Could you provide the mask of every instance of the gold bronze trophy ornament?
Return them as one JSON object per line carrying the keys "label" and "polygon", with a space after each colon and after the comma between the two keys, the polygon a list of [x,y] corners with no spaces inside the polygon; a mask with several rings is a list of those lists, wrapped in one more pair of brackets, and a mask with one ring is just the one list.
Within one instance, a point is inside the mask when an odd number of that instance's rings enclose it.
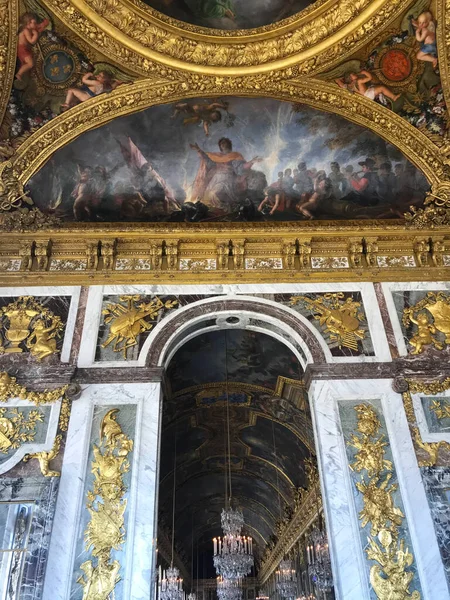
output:
{"label": "gold bronze trophy ornament", "polygon": [[119,574],[121,566],[119,560],[112,560],[112,550],[120,550],[125,540],[125,529],[124,518],[127,502],[125,498],[126,488],[123,478],[131,466],[127,457],[133,448],[133,441],[125,434],[117,421],[118,409],[113,409],[108,411],[101,423],[99,445],[93,445],[93,459],[90,467],[94,477],[93,487],[87,494],[87,509],[91,516],[84,535],[86,552],[91,550],[93,560],[86,560],[80,567],[84,574],[76,580],[83,587],[83,600],[106,600],[111,597],[118,582],[121,578]]}
{"label": "gold bronze trophy ornament", "polygon": [[57,339],[61,334],[64,328],[61,318],[30,296],[22,296],[0,309],[0,353],[23,353],[28,349],[39,361],[46,357],[57,353]]}
{"label": "gold bronze trophy ornament", "polygon": [[331,342],[336,342],[339,348],[345,347],[357,351],[358,349],[358,340],[364,340],[366,332],[360,325],[365,319],[364,313],[360,312],[361,303],[356,301],[349,297],[344,300],[344,293],[340,292],[336,293],[328,293],[312,298],[305,296],[294,296],[290,298],[290,306],[301,304],[310,310],[315,320],[323,327],[325,332],[330,334],[329,338]]}
{"label": "gold bronze trophy ornament", "polygon": [[103,311],[104,319],[104,323],[109,326],[109,332],[108,337],[102,345],[103,349],[113,342],[113,352],[122,352],[124,358],[127,358],[128,349],[137,345],[139,335],[152,329],[154,325],[148,320],[155,320],[166,310],[174,308],[179,302],[174,300],[161,301],[159,297],[155,297],[149,302],[141,301],[141,295],[124,295],[119,297],[120,303],[109,303]]}
{"label": "gold bronze trophy ornament", "polygon": [[[402,321],[404,326],[407,328],[412,324],[416,326],[416,329],[409,341],[410,345],[414,347],[411,354],[421,354],[429,345],[433,346],[438,350],[443,350],[450,342],[450,296],[442,292],[428,292],[425,297],[414,305],[404,309]],[[443,335],[444,340],[437,338],[438,333]]]}
{"label": "gold bronze trophy ornament", "polygon": [[378,600],[407,599],[420,600],[421,596],[419,590],[410,591],[415,572],[411,568],[414,561],[413,555],[406,546],[405,540],[400,537],[404,515],[401,509],[395,505],[394,494],[399,487],[391,482],[394,470],[393,463],[385,458],[385,449],[388,445],[384,435],[378,433],[381,426],[379,418],[374,408],[367,404],[361,404],[354,407],[357,414],[357,434],[352,434],[347,444],[356,450],[354,462],[349,467],[356,473],[361,473],[360,481],[355,481],[355,486],[363,498],[363,507],[359,514],[362,527],[371,526],[365,551],[368,559],[375,562],[370,568],[370,582]]}

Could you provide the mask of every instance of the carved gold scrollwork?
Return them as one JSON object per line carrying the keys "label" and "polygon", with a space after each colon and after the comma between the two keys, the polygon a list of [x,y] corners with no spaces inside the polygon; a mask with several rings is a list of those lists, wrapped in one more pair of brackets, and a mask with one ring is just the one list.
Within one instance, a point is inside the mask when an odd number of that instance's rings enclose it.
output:
{"label": "carved gold scrollwork", "polygon": [[357,414],[357,434],[353,434],[347,444],[356,449],[355,460],[350,466],[355,472],[365,472],[360,481],[354,483],[363,498],[363,507],[359,515],[362,528],[370,523],[371,527],[366,554],[368,559],[375,562],[370,569],[370,581],[378,600],[403,599],[409,598],[420,600],[420,591],[410,589],[414,575],[411,569],[414,559],[413,555],[406,546],[405,540],[400,537],[400,530],[405,516],[400,508],[395,505],[394,494],[399,486],[391,483],[393,472],[393,463],[385,458],[385,449],[388,445],[384,435],[379,435],[380,421],[374,408],[367,404],[360,404],[354,407]]}
{"label": "carved gold scrollwork", "polygon": [[111,560],[111,551],[120,549],[125,540],[124,516],[128,501],[124,497],[126,490],[123,477],[130,467],[127,457],[133,448],[133,441],[124,434],[117,420],[118,409],[111,409],[104,417],[101,424],[99,445],[93,445],[94,457],[91,464],[91,469],[94,476],[93,488],[87,494],[87,509],[90,515],[90,520],[84,534],[86,551],[91,550],[93,559],[85,561],[80,567],[85,574],[80,576],[77,581],[83,588],[83,600],[106,600],[111,597],[115,587],[120,578],[119,573],[121,566],[118,560]]}

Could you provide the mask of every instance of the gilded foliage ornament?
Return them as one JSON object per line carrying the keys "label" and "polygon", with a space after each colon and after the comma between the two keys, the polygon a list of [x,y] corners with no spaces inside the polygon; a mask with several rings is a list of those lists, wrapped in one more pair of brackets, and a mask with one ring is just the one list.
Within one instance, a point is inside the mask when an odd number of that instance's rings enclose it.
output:
{"label": "gilded foliage ornament", "polygon": [[76,580],[83,587],[83,600],[108,600],[120,578],[120,564],[118,560],[111,560],[112,550],[119,550],[125,540],[124,514],[128,503],[124,497],[126,489],[122,476],[129,470],[128,454],[133,450],[133,441],[124,434],[117,420],[118,409],[111,409],[103,418],[100,429],[100,444],[93,446],[94,457],[91,466],[94,477],[93,489],[87,493],[87,508],[90,514],[90,521],[85,531],[85,546],[87,551],[91,550],[94,560],[87,560],[80,566],[84,573]]}
{"label": "gilded foliage ornament", "polygon": [[314,318],[329,336],[330,342],[336,342],[339,348],[344,347],[357,351],[358,349],[358,339],[361,340],[365,338],[365,329],[360,327],[360,323],[365,320],[364,314],[360,311],[361,303],[356,301],[349,297],[344,300],[345,296],[341,291],[336,293],[328,293],[311,298],[304,296],[293,296],[290,300],[290,305],[294,306],[300,303],[310,310]]}
{"label": "gilded foliage ornament", "polygon": [[448,404],[446,400],[442,399],[438,400],[434,399],[430,407],[430,410],[433,411],[438,419],[439,420],[446,418],[450,418],[450,404]]}
{"label": "gilded foliage ornament", "polygon": [[13,449],[17,449],[24,443],[33,441],[36,433],[36,424],[43,421],[44,417],[43,413],[37,410],[30,411],[27,415],[22,411],[15,407],[13,408],[0,408],[0,452],[6,453]]}
{"label": "gilded foliage ornament", "polygon": [[356,449],[355,461],[350,466],[355,472],[365,470],[368,480],[363,476],[354,484],[362,496],[363,508],[359,514],[362,528],[371,525],[368,545],[365,550],[368,559],[375,562],[370,569],[370,581],[377,598],[381,600],[402,600],[409,598],[420,600],[420,591],[410,589],[415,573],[409,568],[413,565],[414,557],[406,546],[405,540],[400,537],[404,516],[402,510],[395,505],[394,493],[398,490],[397,484],[392,484],[393,468],[392,462],[385,459],[385,448],[388,444],[384,440],[384,434],[378,437],[381,424],[375,409],[371,405],[362,403],[356,406],[358,434],[351,435],[348,445]]}
{"label": "gilded foliage ornament", "polygon": [[173,308],[179,303],[175,300],[167,300],[165,303],[156,296],[149,302],[141,301],[141,295],[125,295],[120,297],[120,303],[109,303],[103,311],[105,325],[109,325],[109,330],[108,337],[102,345],[104,349],[113,342],[113,352],[122,352],[124,358],[127,358],[128,349],[137,345],[140,334],[152,329],[154,324],[148,321],[154,320],[166,310]]}
{"label": "gilded foliage ornament", "polygon": [[[412,323],[416,326],[416,330],[408,342],[414,347],[412,354],[420,354],[429,346],[433,346],[438,350],[444,349],[450,342],[450,296],[442,292],[428,292],[424,298],[413,306],[404,309],[402,322],[405,327],[409,327]],[[436,337],[438,333],[443,334],[445,340],[441,341]]]}
{"label": "gilded foliage ornament", "polygon": [[30,296],[21,296],[15,301],[0,309],[0,353],[21,353],[28,349],[33,356],[39,360],[58,352],[56,338],[60,336],[64,328],[61,318]]}
{"label": "gilded foliage ornament", "polygon": [[42,392],[30,391],[24,386],[17,383],[16,378],[11,376],[6,372],[0,372],[0,402],[6,402],[11,398],[18,398],[26,400],[38,406],[38,405],[55,402],[61,398],[65,393],[69,385],[67,385],[51,390],[45,390]]}

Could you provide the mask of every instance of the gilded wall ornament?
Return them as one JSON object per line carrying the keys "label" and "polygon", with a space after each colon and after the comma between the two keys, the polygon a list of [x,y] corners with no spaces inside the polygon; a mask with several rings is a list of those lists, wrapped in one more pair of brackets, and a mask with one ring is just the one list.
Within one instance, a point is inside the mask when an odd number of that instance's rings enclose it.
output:
{"label": "gilded wall ornament", "polygon": [[0,452],[6,453],[13,449],[17,449],[24,443],[33,441],[36,433],[36,424],[43,421],[44,417],[43,413],[37,410],[30,411],[27,415],[22,411],[17,408],[0,408]]}
{"label": "gilded wall ornament", "polygon": [[90,520],[85,531],[85,547],[87,551],[91,550],[94,560],[87,560],[80,567],[84,573],[76,581],[83,587],[83,600],[108,600],[120,578],[119,573],[121,566],[118,560],[111,560],[112,550],[120,550],[125,540],[124,516],[128,501],[124,497],[126,490],[123,477],[130,467],[127,457],[133,448],[133,441],[124,434],[117,420],[119,409],[111,409],[103,418],[100,429],[100,444],[93,446],[94,457],[90,466],[94,477],[93,488],[87,494],[87,509],[90,515]]}
{"label": "gilded wall ornament", "polygon": [[438,419],[439,420],[446,418],[450,418],[450,405],[445,400],[441,399],[437,400],[436,399],[431,402],[430,410],[433,411]]}
{"label": "gilded wall ornament", "polygon": [[[450,342],[450,296],[442,292],[428,292],[424,298],[413,306],[404,309],[402,321],[404,326],[407,328],[412,324],[416,325],[416,330],[408,342],[414,347],[412,354],[421,354],[428,346],[432,346],[438,350],[443,350]],[[443,334],[444,340],[441,341],[437,336],[438,333]]]}
{"label": "gilded wall ornament", "polygon": [[163,302],[156,296],[149,302],[141,301],[141,295],[126,295],[120,297],[120,303],[109,303],[102,313],[104,316],[104,323],[109,326],[109,330],[108,337],[101,347],[105,348],[113,342],[113,352],[121,352],[126,360],[128,349],[137,345],[140,334],[152,329],[154,325],[148,321],[154,320],[165,311],[173,308],[179,303],[175,300],[170,300]]}
{"label": "gilded wall ornament", "polygon": [[360,311],[361,303],[355,301],[350,297],[346,298],[342,292],[336,293],[327,293],[313,298],[309,298],[305,296],[293,296],[290,301],[290,305],[294,306],[300,303],[310,310],[314,318],[329,336],[330,342],[336,342],[339,348],[344,347],[357,351],[358,349],[358,340],[365,339],[366,331],[359,326],[365,319],[364,314]]}
{"label": "gilded wall ornament", "polygon": [[375,562],[370,568],[370,581],[377,598],[381,600],[402,600],[409,598],[420,600],[421,596],[419,591],[410,589],[415,574],[411,569],[415,558],[406,546],[405,539],[400,537],[404,516],[402,510],[395,505],[394,493],[398,490],[397,484],[391,484],[394,468],[392,462],[385,458],[385,449],[388,445],[383,434],[379,435],[381,424],[375,409],[369,404],[362,403],[354,407],[357,414],[357,434],[352,434],[347,444],[357,450],[354,462],[349,466],[354,472],[365,471],[368,479],[362,474],[360,481],[355,481],[355,486],[362,496],[363,508],[359,514],[362,528],[371,525],[370,533],[365,551],[368,559]]}
{"label": "gilded wall ornament", "polygon": [[25,455],[23,461],[26,462],[32,459],[38,460],[39,465],[41,472],[44,477],[60,477],[60,472],[51,470],[49,465],[50,461],[54,459],[59,453],[62,440],[62,435],[58,434],[55,438],[52,449],[49,451],[41,451],[36,453],[32,453]]}
{"label": "gilded wall ornament", "polygon": [[67,385],[51,390],[45,390],[42,392],[31,391],[17,383],[16,378],[11,376],[6,372],[0,372],[0,402],[6,402],[11,398],[18,398],[26,400],[38,406],[38,405],[56,402],[58,400],[64,395],[69,386]]}
{"label": "gilded wall ornament", "polygon": [[2,308],[0,314],[0,353],[21,353],[28,349],[33,356],[40,360],[58,352],[56,338],[60,336],[64,328],[61,318],[38,302],[31,296],[21,296],[15,301]]}
{"label": "gilded wall ornament", "polygon": [[439,460],[439,454],[441,449],[450,450],[450,444],[446,441],[441,440],[437,442],[425,442],[422,438],[417,423],[411,394],[422,393],[426,395],[433,395],[446,391],[450,386],[450,377],[442,381],[425,382],[409,380],[407,381],[409,390],[401,394],[405,412],[417,455],[418,463],[420,467],[429,467],[436,466]]}

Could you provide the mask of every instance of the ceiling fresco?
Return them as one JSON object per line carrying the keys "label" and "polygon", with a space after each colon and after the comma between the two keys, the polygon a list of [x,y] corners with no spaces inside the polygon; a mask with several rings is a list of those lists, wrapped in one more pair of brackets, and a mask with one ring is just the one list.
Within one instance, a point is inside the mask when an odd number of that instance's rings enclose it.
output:
{"label": "ceiling fresco", "polygon": [[[167,370],[166,383],[168,394],[163,403],[163,423],[161,443],[159,521],[170,528],[175,466],[176,470],[176,526],[175,537],[186,558],[190,556],[192,529],[201,554],[205,555],[205,565],[211,566],[211,538],[220,534],[220,512],[224,505],[225,485],[225,470],[228,464],[225,454],[227,411],[230,424],[230,459],[233,503],[243,509],[246,523],[246,533],[256,540],[255,555],[258,563],[267,541],[275,539],[278,523],[292,507],[296,490],[306,486],[304,461],[312,456],[314,445],[310,412],[301,381],[302,372],[297,360],[283,344],[269,336],[251,331],[230,329],[218,331],[200,335],[190,340],[176,352]],[[290,389],[291,400],[274,395],[280,377],[289,379],[291,386],[297,381],[298,395]],[[227,408],[227,387],[225,383],[228,371],[228,391],[229,403]],[[214,575],[205,567],[205,576]]]}
{"label": "ceiling fresco", "polygon": [[148,5],[171,17],[199,26],[226,30],[255,28],[277,22],[298,12],[313,3],[309,0],[142,0]]}
{"label": "ceiling fresco", "polygon": [[128,221],[179,222],[274,221],[330,219],[400,218],[411,205],[422,206],[428,186],[426,179],[397,149],[373,133],[334,115],[303,106],[265,98],[253,99],[232,97],[191,100],[153,107],[86,133],[54,155],[29,184],[30,195],[41,210],[67,221]]}

